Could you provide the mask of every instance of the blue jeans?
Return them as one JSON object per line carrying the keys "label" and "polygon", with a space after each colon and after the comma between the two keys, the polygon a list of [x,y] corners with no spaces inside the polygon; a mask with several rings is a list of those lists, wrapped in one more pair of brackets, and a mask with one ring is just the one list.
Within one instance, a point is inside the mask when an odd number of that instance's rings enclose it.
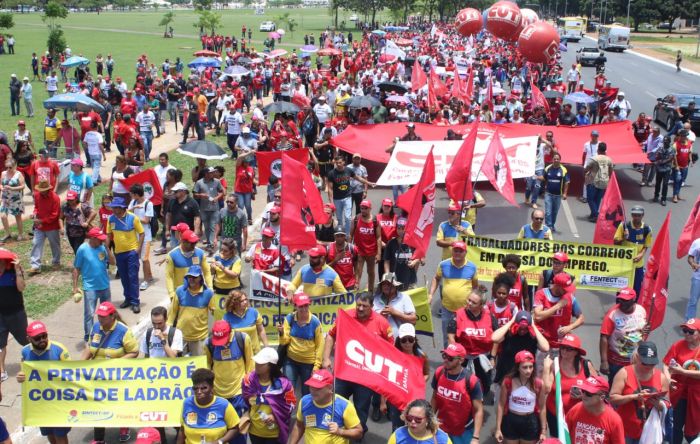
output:
{"label": "blue jeans", "polygon": [[637,299],[639,296],[641,291],[641,287],[643,282],[644,274],[645,270],[644,267],[637,267],[639,268],[635,268],[634,285],[633,287],[637,295]]}
{"label": "blue jeans", "polygon": [[145,162],[150,160],[150,153],[152,148],[153,132],[151,131],[142,131],[140,132],[143,142],[145,158]]}
{"label": "blue jeans", "polygon": [[393,185],[392,187],[392,191],[394,202],[396,202],[399,196],[404,193],[406,192],[407,188],[405,185]]}
{"label": "blue jeans", "polygon": [[300,363],[289,358],[287,358],[284,368],[284,374],[290,381],[296,391],[297,381],[301,387],[301,392],[302,396],[309,394],[309,388],[304,383],[311,377],[313,370],[313,364],[308,364]]}
{"label": "blue jeans", "polygon": [[121,253],[115,254],[117,268],[120,277],[124,292],[125,301],[137,306],[140,304],[139,297],[139,275],[140,261],[138,253],[135,249]]}
{"label": "blue jeans", "polygon": [[338,199],[334,199],[333,202],[336,207],[336,213],[338,220],[338,226],[342,228],[345,233],[349,233],[351,224],[352,214],[352,199],[351,194],[345,198],[337,200]]}
{"label": "blue jeans", "polygon": [[468,427],[462,435],[449,435],[450,438],[453,444],[470,444],[473,436],[474,430],[473,426]]}
{"label": "blue jeans", "polygon": [[686,421],[687,407],[688,399],[680,399],[673,408],[673,435],[672,444],[682,444],[684,437],[690,444],[697,436],[684,436],[684,431]]}
{"label": "blue jeans", "polygon": [[558,213],[561,203],[561,195],[554,195],[549,193],[545,193],[544,202],[545,200],[545,222],[548,227],[554,231]]}
{"label": "blue jeans", "polygon": [[335,382],[336,394],[337,394],[349,400],[351,396],[363,429],[363,433],[367,433],[367,422],[372,394],[372,390],[359,384],[336,378]]}
{"label": "blue jeans", "polygon": [[673,196],[677,198],[680,194],[681,188],[682,183],[686,181],[688,174],[689,168],[687,167],[685,168],[680,168],[673,171]]}
{"label": "blue jeans", "polygon": [[237,198],[238,202],[238,206],[245,209],[249,221],[252,220],[252,193],[236,193]]}
{"label": "blue jeans", "polygon": [[605,189],[601,189],[596,187],[592,184],[586,185],[587,195],[587,200],[591,214],[589,215],[592,217],[597,217],[599,212],[600,205],[603,197],[605,193]]}
{"label": "blue jeans", "polygon": [[443,339],[443,348],[446,348],[448,344],[447,327],[450,322],[456,319],[456,313],[451,311],[447,309],[443,306],[441,306],[440,314]]}
{"label": "blue jeans", "polygon": [[541,191],[542,182],[535,177],[544,175],[544,170],[536,170],[535,175],[527,178],[526,182],[526,186],[525,197],[526,201],[530,201],[531,204],[535,204],[538,198]]}
{"label": "blue jeans", "polygon": [[90,163],[92,170],[92,178],[93,184],[97,184],[101,182],[100,177],[100,171],[102,160],[102,154],[96,155],[90,154]]}
{"label": "blue jeans", "polygon": [[700,298],[700,277],[693,276],[691,279],[690,293],[685,316],[686,321],[696,317],[697,313],[697,309],[698,301]]}
{"label": "blue jeans", "polygon": [[94,323],[94,318],[96,307],[99,303],[111,301],[111,297],[110,288],[102,290],[84,290],[84,295],[83,300],[84,304],[84,331],[85,335],[83,339],[87,342]]}

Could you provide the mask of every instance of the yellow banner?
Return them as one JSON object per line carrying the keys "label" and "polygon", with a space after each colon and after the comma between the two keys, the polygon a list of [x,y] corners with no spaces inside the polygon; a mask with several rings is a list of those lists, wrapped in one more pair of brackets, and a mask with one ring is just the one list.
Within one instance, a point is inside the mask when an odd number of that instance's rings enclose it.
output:
{"label": "yellow banner", "polygon": [[543,271],[552,267],[552,257],[555,252],[564,251],[568,256],[569,262],[565,270],[576,277],[577,288],[593,290],[616,291],[621,288],[633,285],[635,267],[632,259],[636,252],[635,247],[581,243],[553,240],[555,241],[530,239],[502,240],[476,236],[467,238],[467,259],[477,266],[479,280],[490,282],[498,274],[504,271],[501,261],[506,254],[518,254],[522,261],[520,272],[524,273],[530,285],[536,285]]}
{"label": "yellow banner", "polygon": [[24,426],[65,427],[175,427],[180,426],[180,415],[184,399],[192,395],[191,373],[197,368],[206,367],[206,358],[201,356],[166,359],[151,358],[147,359],[117,359],[82,361],[26,361],[22,363],[22,370],[26,375],[26,380],[22,385],[22,417]]}
{"label": "yellow banner", "polygon": [[429,303],[428,305],[428,291],[426,287],[419,287],[421,288],[416,288],[405,291],[411,298],[415,308],[417,317],[417,321],[415,326],[417,334],[421,334],[429,336],[433,336],[433,327],[432,316]]}

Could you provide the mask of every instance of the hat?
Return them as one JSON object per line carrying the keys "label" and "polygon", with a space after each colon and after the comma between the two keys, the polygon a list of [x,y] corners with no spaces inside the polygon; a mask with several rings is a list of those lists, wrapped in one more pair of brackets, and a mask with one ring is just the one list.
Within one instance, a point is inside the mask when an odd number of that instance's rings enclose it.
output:
{"label": "hat", "polygon": [[241,129],[241,133],[244,134],[248,134],[252,131],[251,130],[250,128],[246,126]]}
{"label": "hat", "polygon": [[341,235],[346,236],[347,236],[347,233],[341,229],[339,228],[335,230],[334,235],[335,236]]}
{"label": "hat", "polygon": [[114,208],[127,208],[128,206],[125,199],[123,197],[119,196],[115,196],[112,201],[108,206]]}
{"label": "hat", "polygon": [[302,306],[309,305],[311,304],[311,300],[309,296],[307,294],[303,293],[298,293],[294,295],[293,300],[293,304],[296,306]]}
{"label": "hat", "polygon": [[11,77],[17,77],[16,74],[12,73],[14,74],[11,74]]}
{"label": "hat", "polygon": [[47,329],[44,323],[40,321],[35,321],[30,323],[26,329],[27,336],[32,337],[47,333]]}
{"label": "hat", "polygon": [[96,314],[99,316],[107,316],[111,314],[116,312],[116,309],[114,305],[110,302],[103,302],[98,306],[96,310]]}
{"label": "hat", "polygon": [[559,342],[559,347],[568,347],[573,348],[578,350],[581,356],[586,356],[586,350],[582,348],[581,341],[577,335],[569,333],[562,338]]}
{"label": "hat", "polygon": [[525,310],[519,310],[515,317],[515,324],[519,324],[525,322],[529,325],[532,323],[532,318],[530,312],[529,312]]}
{"label": "hat", "polygon": [[179,182],[172,186],[171,191],[175,192],[178,191],[188,191],[188,189],[186,185],[182,182]]}
{"label": "hat", "polygon": [[637,346],[637,352],[643,365],[657,365],[659,362],[658,351],[655,343],[650,341],[640,341]]}
{"label": "hat", "polygon": [[213,323],[212,329],[211,342],[213,346],[221,346],[226,345],[229,341],[231,329],[231,326],[228,321],[223,320],[219,320]]}
{"label": "hat", "polygon": [[390,111],[390,113],[394,114],[398,111],[394,108],[391,108]]}
{"label": "hat", "polygon": [[625,96],[625,92],[621,91],[616,95],[621,96],[625,97],[623,96]]}
{"label": "hat", "polygon": [[194,97],[194,94],[190,92],[188,92],[187,94],[186,92],[186,97]]}
{"label": "hat", "polygon": [[275,237],[275,233],[273,229],[268,227],[267,227],[262,230],[262,236],[265,237],[270,237],[274,238]]}
{"label": "hat", "polygon": [[273,205],[270,209],[269,212],[274,214],[278,214],[281,213],[281,206],[277,205]]}
{"label": "hat", "polygon": [[216,172],[216,168],[215,167],[209,166],[205,170],[204,169],[205,173],[212,173]]}
{"label": "hat", "polygon": [[466,251],[467,247],[466,248],[466,243],[462,241],[454,241],[451,246],[453,250],[458,249],[460,249]]}
{"label": "hat", "polygon": [[279,356],[277,352],[274,348],[270,347],[263,347],[257,354],[253,356],[253,361],[257,364],[277,364],[279,360]]}
{"label": "hat", "polygon": [[82,167],[84,167],[84,163],[82,159],[78,158],[73,158],[70,163],[72,165],[76,165]]}
{"label": "hat", "polygon": [[192,243],[197,243],[200,239],[193,231],[189,230],[186,230],[181,233],[181,240]]}
{"label": "hat", "polygon": [[591,136],[599,136],[599,131],[595,130],[591,131]]}
{"label": "hat", "polygon": [[638,205],[636,205],[630,210],[630,214],[635,215],[633,214],[644,215],[645,211],[643,207]]}
{"label": "hat", "polygon": [[188,268],[188,269],[185,275],[185,277],[193,276],[197,277],[202,276],[202,270],[201,266],[197,265],[193,265]]}
{"label": "hat", "polygon": [[697,331],[700,330],[700,319],[695,318],[691,318],[683,324],[681,326],[682,328],[686,328]]}
{"label": "hat", "polygon": [[382,206],[393,206],[393,200],[390,198],[384,198],[382,201]]}
{"label": "hat", "polygon": [[565,290],[566,293],[573,293],[576,289],[575,282],[568,273],[562,272],[554,276],[552,283],[561,287]]}
{"label": "hat", "polygon": [[619,290],[616,295],[616,298],[621,299],[627,301],[632,301],[636,300],[636,292],[633,288],[627,287],[626,287]]}
{"label": "hat", "polygon": [[553,259],[558,261],[560,262],[567,263],[569,260],[568,256],[565,252],[559,251],[560,252],[556,252],[553,256]]}
{"label": "hat", "polygon": [[327,120],[324,125],[324,126],[329,128],[332,127],[332,122],[331,120]]}
{"label": "hat", "polygon": [[181,222],[176,225],[171,227],[171,230],[174,231],[182,232],[190,230],[190,229],[187,223],[183,222]]}
{"label": "hat", "polygon": [[461,207],[457,204],[455,203],[453,203],[448,206],[448,211],[457,211],[457,212],[461,211]]}
{"label": "hat", "polygon": [[73,190],[69,190],[67,193],[66,198],[68,200],[77,200],[78,198],[79,197],[77,192]]}
{"label": "hat", "polygon": [[415,124],[413,122],[409,122],[406,126],[408,128],[415,128]]}
{"label": "hat", "polygon": [[322,388],[333,384],[333,376],[328,370],[320,369],[313,372],[310,378],[306,382],[305,380],[305,385],[315,388]]}
{"label": "hat", "polygon": [[416,330],[414,325],[409,323],[404,323],[400,325],[398,332],[398,336],[399,338],[408,337],[415,337],[416,335]]}
{"label": "hat", "polygon": [[531,352],[527,350],[522,350],[515,354],[515,363],[518,364],[525,362],[530,362],[534,363],[535,362],[535,358]]}
{"label": "hat", "polygon": [[17,126],[26,126],[26,122],[23,120],[19,120],[17,124]]}
{"label": "hat", "polygon": [[317,100],[321,100],[325,101],[326,99],[326,97],[322,95],[320,96],[319,96]]}
{"label": "hat", "polygon": [[596,394],[602,391],[605,392],[609,391],[609,384],[606,378],[599,376],[591,376],[581,382],[583,383],[579,386],[581,390],[592,394]]}
{"label": "hat", "polygon": [[357,153],[354,153],[352,157],[353,158],[361,158],[361,154]]}
{"label": "hat", "polygon": [[39,154],[43,156],[48,156],[50,154],[47,149],[43,148],[39,150]]}
{"label": "hat", "polygon": [[321,257],[326,255],[326,250],[324,246],[320,245],[317,246],[312,248],[308,251],[309,257]]}
{"label": "hat", "polygon": [[360,204],[360,207],[363,208],[372,208],[372,204],[370,200],[362,200]]}
{"label": "hat", "polygon": [[379,283],[381,284],[385,282],[389,282],[391,284],[395,286],[399,286],[402,284],[396,278],[396,274],[392,272],[388,272],[383,274],[381,279]]}
{"label": "hat", "polygon": [[440,352],[452,357],[460,357],[464,358],[467,354],[465,348],[461,344],[455,343],[450,344],[444,349]]}
{"label": "hat", "polygon": [[161,442],[160,432],[156,429],[151,427],[147,427],[139,430],[136,436],[135,444],[150,444],[157,443]]}
{"label": "hat", "polygon": [[88,231],[87,235],[89,238],[93,238],[98,239],[102,241],[106,240],[107,237],[105,233],[98,227],[93,227]]}
{"label": "hat", "polygon": [[52,189],[52,187],[48,180],[45,179],[40,181],[35,185],[35,190],[40,192],[45,191]]}
{"label": "hat", "polygon": [[405,227],[407,224],[407,219],[403,217],[399,218],[398,218],[396,223],[397,227],[402,226],[400,227]]}

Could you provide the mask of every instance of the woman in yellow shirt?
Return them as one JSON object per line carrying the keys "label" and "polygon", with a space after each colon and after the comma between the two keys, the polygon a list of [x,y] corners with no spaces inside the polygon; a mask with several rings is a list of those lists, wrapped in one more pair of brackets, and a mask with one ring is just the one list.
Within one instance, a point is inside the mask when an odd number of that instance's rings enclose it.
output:
{"label": "woman in yellow shirt", "polygon": [[239,331],[249,335],[252,343],[253,353],[260,351],[261,345],[268,346],[268,340],[262,322],[262,317],[256,309],[249,306],[247,295],[243,292],[239,290],[232,290],[225,304],[225,313],[222,319],[228,322],[233,330]]}
{"label": "woman in yellow shirt", "polygon": [[211,269],[213,273],[213,287],[215,294],[216,308],[213,314],[214,321],[224,319],[226,300],[232,290],[238,290],[241,288],[240,277],[242,263],[237,250],[235,240],[231,239],[227,239],[222,241],[219,253],[215,255],[211,264]]}

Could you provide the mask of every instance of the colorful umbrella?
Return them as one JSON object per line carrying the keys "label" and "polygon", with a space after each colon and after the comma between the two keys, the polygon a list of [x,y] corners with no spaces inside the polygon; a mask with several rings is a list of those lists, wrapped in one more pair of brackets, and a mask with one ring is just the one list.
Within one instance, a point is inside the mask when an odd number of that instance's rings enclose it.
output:
{"label": "colorful umbrella", "polygon": [[386,32],[382,30],[373,30],[372,33],[377,35],[382,36],[386,35]]}
{"label": "colorful umbrella", "polygon": [[194,56],[199,57],[220,57],[220,54],[216,52],[208,50],[201,50],[193,53]]}
{"label": "colorful umbrella", "polygon": [[188,63],[188,67],[197,69],[201,68],[214,67],[221,67],[221,62],[215,58],[207,57],[199,57]]}
{"label": "colorful umbrella", "polygon": [[44,101],[43,104],[45,109],[49,109],[53,108],[70,110],[74,111],[87,112],[91,110],[100,111],[104,111],[104,107],[99,103],[86,95],[77,93],[65,93],[63,94],[58,94]]}
{"label": "colorful umbrella", "polygon": [[69,68],[84,65],[91,63],[90,62],[87,58],[79,56],[73,56],[66,59],[62,64],[61,62],[61,66]]}
{"label": "colorful umbrella", "polygon": [[333,48],[323,48],[316,53],[319,55],[324,56],[328,56],[341,55],[342,53],[339,49]]}
{"label": "colorful umbrella", "polygon": [[244,75],[248,74],[250,71],[246,68],[242,66],[238,65],[228,66],[224,71],[224,73],[228,75],[238,75],[236,76]]}
{"label": "colorful umbrella", "polygon": [[268,35],[270,38],[277,39],[281,37],[281,36],[282,35],[275,31],[271,32]]}
{"label": "colorful umbrella", "polygon": [[392,54],[391,54],[383,53],[385,54],[381,54],[378,60],[379,63],[386,63],[390,64],[396,62],[397,58],[398,57]]}
{"label": "colorful umbrella", "polygon": [[403,103],[407,104],[411,103],[409,98],[405,96],[395,95],[389,95],[386,100],[387,102],[398,103]]}
{"label": "colorful umbrella", "polygon": [[283,56],[287,54],[289,52],[283,49],[275,49],[277,50],[270,51],[268,54],[269,57],[272,58]]}
{"label": "colorful umbrella", "polygon": [[399,46],[411,46],[413,45],[413,41],[409,39],[400,38],[393,41]]}
{"label": "colorful umbrella", "polygon": [[282,37],[283,36],[287,33],[286,32],[284,29],[279,29],[275,32],[279,33]]}
{"label": "colorful umbrella", "polygon": [[314,53],[319,51],[319,48],[314,45],[305,45],[300,48],[300,49],[302,52],[309,53]]}

